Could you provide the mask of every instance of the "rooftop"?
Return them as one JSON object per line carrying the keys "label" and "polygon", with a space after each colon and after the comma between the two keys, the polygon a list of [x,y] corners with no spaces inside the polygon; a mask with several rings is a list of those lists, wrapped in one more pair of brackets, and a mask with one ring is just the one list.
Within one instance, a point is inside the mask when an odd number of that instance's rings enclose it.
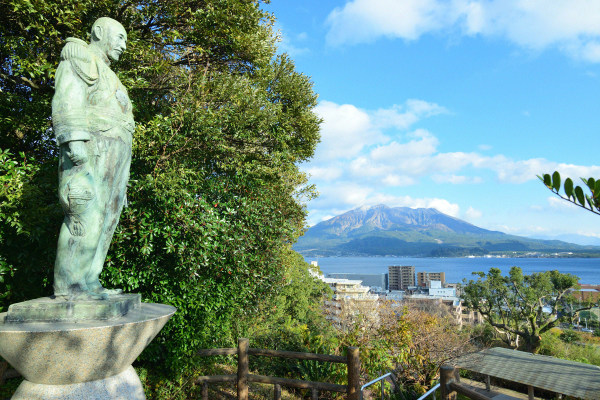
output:
{"label": "rooftop", "polygon": [[600,400],[600,367],[587,364],[514,350],[496,347],[462,357],[455,361],[458,367],[491,376],[528,385],[561,394],[587,400]]}

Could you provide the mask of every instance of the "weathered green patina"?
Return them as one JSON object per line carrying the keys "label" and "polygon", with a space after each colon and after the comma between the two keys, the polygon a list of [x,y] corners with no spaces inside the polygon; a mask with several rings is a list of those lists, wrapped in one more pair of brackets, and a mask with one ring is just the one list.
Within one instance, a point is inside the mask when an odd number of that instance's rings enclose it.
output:
{"label": "weathered green patina", "polygon": [[72,322],[91,321],[114,320],[128,314],[130,311],[140,309],[141,305],[141,294],[121,294],[109,296],[108,299],[79,299],[71,301],[60,297],[51,298],[51,297],[40,298],[28,301],[13,304],[9,307],[4,320],[5,324],[35,322]]}
{"label": "weathered green patina", "polygon": [[114,231],[126,199],[126,186],[128,181],[131,156],[132,135],[134,128],[132,106],[125,88],[110,67],[110,61],[117,61],[126,47],[127,35],[121,23],[109,18],[100,18],[93,25],[89,45],[80,39],[69,38],[61,53],[61,60],[56,73],[55,92],[52,103],[53,128],[60,151],[59,180],[59,198],[65,214],[59,237],[54,275],[54,295],[70,299],[103,299],[122,291],[105,289],[100,285],[99,278]]}

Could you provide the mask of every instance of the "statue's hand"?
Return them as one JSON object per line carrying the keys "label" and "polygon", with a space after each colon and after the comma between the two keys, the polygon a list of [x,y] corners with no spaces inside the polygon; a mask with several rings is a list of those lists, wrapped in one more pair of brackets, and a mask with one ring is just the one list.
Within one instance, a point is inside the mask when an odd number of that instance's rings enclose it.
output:
{"label": "statue's hand", "polygon": [[83,224],[80,219],[76,216],[72,215],[67,226],[72,236],[85,236],[85,229]]}
{"label": "statue's hand", "polygon": [[72,162],[76,165],[81,165],[87,162],[88,160],[87,150],[84,141],[77,140],[79,141],[74,141],[68,142],[68,148],[67,155]]}

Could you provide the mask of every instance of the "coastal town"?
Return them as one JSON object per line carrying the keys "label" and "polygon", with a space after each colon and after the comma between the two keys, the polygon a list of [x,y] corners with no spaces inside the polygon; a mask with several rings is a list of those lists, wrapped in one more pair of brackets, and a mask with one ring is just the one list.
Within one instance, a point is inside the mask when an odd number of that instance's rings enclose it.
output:
{"label": "coastal town", "polygon": [[[443,307],[452,317],[457,325],[470,324],[480,324],[486,322],[479,312],[465,308],[460,298],[461,283],[446,283],[445,272],[434,272],[416,271],[414,266],[402,266],[394,265],[388,267],[388,273],[371,274],[365,273],[329,273],[325,275],[314,271],[318,269],[318,261],[311,261],[313,275],[328,285],[333,291],[332,299],[324,301],[328,313],[333,319],[342,307],[358,303],[376,303],[382,301],[391,301],[401,304],[407,304],[428,310]],[[600,300],[600,285],[588,284],[581,284],[570,292],[576,301],[593,303]],[[593,331],[588,324],[588,318],[579,318],[570,326],[576,330],[589,333]],[[600,309],[596,308],[590,319],[596,322],[600,319]]]}

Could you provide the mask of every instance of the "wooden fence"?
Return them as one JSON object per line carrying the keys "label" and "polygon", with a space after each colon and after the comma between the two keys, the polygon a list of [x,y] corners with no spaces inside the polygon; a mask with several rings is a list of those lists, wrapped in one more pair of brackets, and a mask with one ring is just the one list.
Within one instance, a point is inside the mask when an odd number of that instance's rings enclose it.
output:
{"label": "wooden fence", "polygon": [[[208,384],[218,382],[235,382],[237,386],[237,400],[248,400],[248,382],[254,382],[270,384],[274,384],[274,400],[281,400],[281,386],[312,390],[312,400],[317,400],[319,391],[328,391],[346,393],[348,400],[360,400],[360,389],[359,376],[360,370],[359,349],[355,347],[347,347],[347,357],[331,355],[249,348],[249,340],[241,337],[238,341],[238,348],[204,349],[199,351],[197,355],[204,356],[237,355],[238,359],[238,367],[237,374],[209,376],[203,376],[196,378],[195,382],[202,385],[202,400],[208,400]],[[303,360],[314,360],[324,362],[342,363],[347,365],[348,385],[342,385],[327,383],[257,375],[249,373],[248,360],[248,355]]]}
{"label": "wooden fence", "polygon": [[441,400],[456,400],[458,392],[459,393],[473,400],[491,400],[489,397],[474,390],[464,385],[460,384],[459,370],[458,369],[448,365],[443,365],[440,369],[440,380]]}

